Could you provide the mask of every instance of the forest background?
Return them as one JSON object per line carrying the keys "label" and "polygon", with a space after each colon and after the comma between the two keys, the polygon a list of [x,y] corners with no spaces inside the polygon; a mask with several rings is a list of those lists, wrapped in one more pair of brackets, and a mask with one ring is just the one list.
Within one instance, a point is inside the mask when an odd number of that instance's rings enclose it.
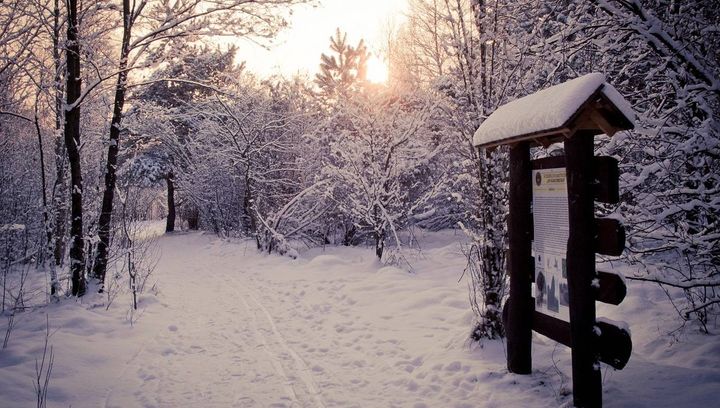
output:
{"label": "forest background", "polygon": [[[0,257],[3,277],[3,313],[10,318],[25,309],[22,265],[47,269],[46,302],[99,290],[111,296],[119,281],[129,279],[132,293],[143,290],[143,279],[152,269],[153,259],[133,233],[140,221],[167,214],[167,232],[184,227],[211,231],[222,237],[252,237],[260,251],[296,256],[298,247],[328,245],[371,245],[378,259],[412,269],[403,254],[416,248],[414,229],[461,228],[474,242],[466,251],[476,321],[472,331],[477,338],[502,336],[499,312],[505,294],[507,150],[480,151],[471,144],[474,131],[501,104],[590,72],[600,72],[626,97],[637,114],[635,130],[597,139],[596,152],[620,160],[622,197],[619,205],[598,207],[599,212],[621,219],[627,230],[627,248],[622,257],[601,260],[630,265],[635,273],[627,278],[660,283],[678,312],[679,326],[707,333],[717,326],[720,290],[720,4],[706,1],[560,1],[410,0],[406,21],[388,32],[384,54],[390,74],[386,84],[367,80],[368,51],[363,42],[351,43],[340,27],[328,42],[329,52],[318,57],[319,73],[314,77],[260,77],[246,69],[236,47],[218,45],[218,38],[271,39],[285,27],[289,10],[302,0],[263,0],[81,2],[77,0],[11,0],[0,3]],[[537,157],[561,152],[555,146],[532,152]]]}

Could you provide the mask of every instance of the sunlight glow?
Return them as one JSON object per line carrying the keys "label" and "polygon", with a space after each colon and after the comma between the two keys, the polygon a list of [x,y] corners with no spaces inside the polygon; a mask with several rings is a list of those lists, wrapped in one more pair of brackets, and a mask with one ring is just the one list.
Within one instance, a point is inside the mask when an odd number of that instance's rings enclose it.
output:
{"label": "sunlight glow", "polygon": [[388,78],[388,68],[386,63],[375,55],[370,56],[367,62],[367,80],[373,83],[383,83],[387,82]]}
{"label": "sunlight glow", "polygon": [[[275,73],[291,76],[297,73],[305,73],[312,76],[319,71],[321,53],[329,53],[330,39],[338,28],[347,33],[349,44],[356,45],[361,38],[372,53],[381,52],[386,45],[388,28],[404,22],[407,8],[407,0],[365,0],[361,1],[339,0],[324,0],[319,4],[302,4],[295,7],[289,19],[290,27],[280,33],[266,49],[247,39],[237,38],[234,43],[240,47],[236,61],[246,61],[249,70],[266,77]],[[382,82],[387,81],[368,73],[369,80]]]}

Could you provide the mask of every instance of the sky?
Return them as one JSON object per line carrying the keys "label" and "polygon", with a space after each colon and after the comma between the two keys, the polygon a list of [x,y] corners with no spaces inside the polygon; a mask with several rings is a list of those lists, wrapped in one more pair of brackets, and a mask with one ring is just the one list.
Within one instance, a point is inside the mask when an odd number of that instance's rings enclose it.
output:
{"label": "sky", "polygon": [[304,5],[298,6],[289,20],[290,27],[286,29],[276,38],[272,47],[269,51],[246,40],[242,40],[238,45],[239,49],[238,60],[245,61],[249,70],[264,76],[277,73],[289,76],[299,73],[306,73],[312,75],[318,71],[321,53],[329,53],[330,38],[338,28],[347,33],[349,43],[355,46],[362,37],[371,52],[378,53],[382,48],[384,34],[389,24],[400,24],[403,20],[407,5],[405,0],[321,0],[321,4],[315,7]]}

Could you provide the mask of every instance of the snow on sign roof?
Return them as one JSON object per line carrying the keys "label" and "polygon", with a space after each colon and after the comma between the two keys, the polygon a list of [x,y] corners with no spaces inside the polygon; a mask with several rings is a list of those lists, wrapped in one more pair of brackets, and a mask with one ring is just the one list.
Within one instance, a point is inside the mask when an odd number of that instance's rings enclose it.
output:
{"label": "snow on sign roof", "polygon": [[615,88],[606,82],[603,73],[591,73],[548,88],[505,104],[492,113],[480,126],[475,133],[473,141],[474,145],[487,147],[502,144],[511,140],[523,140],[525,136],[543,132],[563,129],[588,100],[599,91],[612,103],[632,126],[634,114],[630,105]]}

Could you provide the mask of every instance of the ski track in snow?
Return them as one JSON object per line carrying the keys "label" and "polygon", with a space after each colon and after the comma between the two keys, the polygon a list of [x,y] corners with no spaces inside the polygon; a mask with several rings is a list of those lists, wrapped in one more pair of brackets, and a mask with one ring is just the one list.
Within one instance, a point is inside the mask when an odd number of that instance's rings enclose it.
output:
{"label": "ski track in snow", "polygon": [[[238,293],[238,298],[242,301],[248,313],[253,314],[254,318],[255,331],[259,337],[263,338],[262,342],[266,353],[272,360],[277,369],[278,373],[284,377],[287,383],[291,386],[290,393],[295,401],[301,406],[312,406],[325,407],[317,386],[305,362],[297,353],[293,348],[289,346],[286,340],[278,330],[272,317],[265,307],[258,301],[255,295],[249,292],[247,298]],[[258,325],[257,314],[263,315],[271,331],[269,336],[264,334],[267,330]],[[294,369],[292,366],[286,371],[281,362],[287,362],[289,356],[294,361]],[[304,392],[298,393],[295,386],[298,377],[304,386]],[[299,397],[306,393],[308,394],[315,404],[310,403],[306,397]],[[249,298],[254,307],[252,309],[245,299]],[[289,377],[286,372],[292,373]],[[278,346],[281,350],[277,351]]]}
{"label": "ski track in snow", "polygon": [[[171,260],[173,273],[181,274],[173,279],[172,285],[164,285],[162,295],[169,310],[162,311],[161,317],[167,322],[156,322],[160,332],[130,361],[106,398],[106,407],[140,406],[147,407],[197,406],[274,407],[295,407],[301,401],[294,392],[288,376],[280,363],[281,359],[270,346],[261,326],[249,307],[242,308],[242,297],[235,286],[243,282],[221,275],[224,271],[216,271],[220,276],[208,276],[209,271],[203,261],[193,259],[193,252],[184,247],[174,253],[166,246],[163,255]],[[153,320],[153,316],[147,315],[144,320]],[[265,355],[259,354],[257,350],[265,350]],[[148,325],[149,321],[142,321],[142,325]],[[122,394],[133,391],[130,396]],[[257,396],[267,396],[261,400]]]}

